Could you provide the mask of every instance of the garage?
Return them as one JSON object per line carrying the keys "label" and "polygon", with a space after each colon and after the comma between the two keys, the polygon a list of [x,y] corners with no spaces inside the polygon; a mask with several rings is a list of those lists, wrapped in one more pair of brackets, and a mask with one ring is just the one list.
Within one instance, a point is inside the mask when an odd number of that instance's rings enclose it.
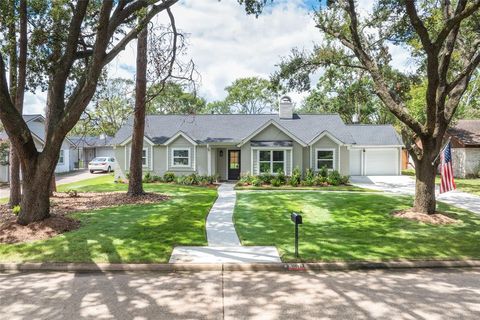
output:
{"label": "garage", "polygon": [[398,149],[394,148],[390,148],[386,149],[365,149],[364,155],[364,159],[365,167],[364,175],[399,175],[399,153]]}

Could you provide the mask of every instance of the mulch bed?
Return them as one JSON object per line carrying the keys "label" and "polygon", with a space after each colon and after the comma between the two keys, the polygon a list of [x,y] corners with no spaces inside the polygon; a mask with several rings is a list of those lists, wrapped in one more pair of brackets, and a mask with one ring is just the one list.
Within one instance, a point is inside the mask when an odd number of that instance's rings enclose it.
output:
{"label": "mulch bed", "polygon": [[406,210],[395,211],[391,214],[395,217],[426,223],[440,225],[444,225],[453,224],[461,221],[450,217],[446,214],[441,212],[437,212],[433,214],[427,214],[414,211],[411,209]]}
{"label": "mulch bed", "polygon": [[60,193],[55,193],[51,200],[50,217],[42,221],[33,223],[26,226],[22,226],[16,223],[16,217],[6,204],[0,206],[0,243],[12,243],[27,242],[47,239],[60,234],[80,228],[80,222],[68,215],[72,213],[131,204],[152,204],[167,200],[168,196],[156,193],[148,193],[142,196],[136,197],[129,196],[122,192],[109,192],[107,193],[80,193],[76,194]]}

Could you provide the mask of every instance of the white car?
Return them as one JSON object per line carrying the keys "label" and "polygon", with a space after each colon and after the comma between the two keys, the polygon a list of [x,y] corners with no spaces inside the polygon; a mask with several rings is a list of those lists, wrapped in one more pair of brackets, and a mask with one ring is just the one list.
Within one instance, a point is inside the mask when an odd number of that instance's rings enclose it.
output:
{"label": "white car", "polygon": [[113,171],[114,166],[115,162],[115,158],[107,157],[97,157],[88,163],[88,168],[90,172],[90,173],[94,173],[96,171],[109,172]]}

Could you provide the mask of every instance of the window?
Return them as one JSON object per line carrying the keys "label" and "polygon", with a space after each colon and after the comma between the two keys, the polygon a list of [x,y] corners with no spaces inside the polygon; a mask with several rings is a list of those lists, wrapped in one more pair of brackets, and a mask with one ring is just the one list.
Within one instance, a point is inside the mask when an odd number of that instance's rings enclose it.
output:
{"label": "window", "polygon": [[62,164],[63,166],[64,162],[64,150],[60,150],[59,158],[58,160],[58,164]]}
{"label": "window", "polygon": [[317,170],[321,169],[321,168],[325,167],[328,169],[335,169],[335,150],[333,149],[316,149],[316,154]]}
{"label": "window", "polygon": [[281,170],[285,171],[285,150],[259,150],[259,170],[260,174],[265,173],[276,173]]}
{"label": "window", "polygon": [[190,164],[190,149],[174,149],[172,150],[173,156],[173,166],[176,167],[188,167]]}
{"label": "window", "polygon": [[147,160],[148,151],[147,149],[143,149],[142,152],[142,166],[146,167],[148,164],[148,158]]}

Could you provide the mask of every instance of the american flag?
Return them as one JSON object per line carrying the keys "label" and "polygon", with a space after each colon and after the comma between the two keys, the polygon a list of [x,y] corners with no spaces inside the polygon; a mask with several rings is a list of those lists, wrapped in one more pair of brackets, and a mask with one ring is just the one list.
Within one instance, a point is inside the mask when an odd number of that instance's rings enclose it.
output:
{"label": "american flag", "polygon": [[444,193],[456,189],[456,186],[454,180],[453,173],[452,160],[451,147],[451,143],[449,142],[446,147],[442,151],[440,155],[441,161],[440,167],[441,175],[440,193]]}

